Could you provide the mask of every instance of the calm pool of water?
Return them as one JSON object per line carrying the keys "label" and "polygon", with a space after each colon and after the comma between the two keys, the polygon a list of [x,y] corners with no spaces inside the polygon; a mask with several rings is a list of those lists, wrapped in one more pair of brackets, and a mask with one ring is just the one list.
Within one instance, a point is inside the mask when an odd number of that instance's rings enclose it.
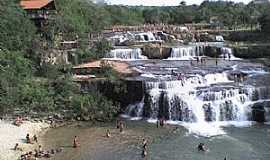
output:
{"label": "calm pool of water", "polygon": [[[153,124],[148,123],[141,121],[125,121],[127,128],[126,128],[124,133],[120,134],[118,130],[114,128],[115,123],[107,124],[100,124],[92,125],[88,123],[79,123],[50,130],[41,138],[44,142],[44,149],[48,149],[58,147],[63,147],[65,151],[51,158],[57,160],[138,160],[142,159],[141,156],[142,140],[145,136],[150,141],[147,159],[156,160],[223,160],[226,155],[227,160],[270,160],[270,126],[266,125],[259,125],[259,124],[244,128],[228,127],[224,129],[228,134],[209,138],[203,137],[199,137],[195,135],[189,135],[186,129],[180,126],[167,126],[163,128],[158,128]],[[205,153],[198,152],[196,148],[200,142],[205,143],[209,149],[209,151]],[[75,149],[71,147],[74,135],[78,135],[81,147]],[[106,129],[110,129],[112,136],[111,138],[105,138]]]}

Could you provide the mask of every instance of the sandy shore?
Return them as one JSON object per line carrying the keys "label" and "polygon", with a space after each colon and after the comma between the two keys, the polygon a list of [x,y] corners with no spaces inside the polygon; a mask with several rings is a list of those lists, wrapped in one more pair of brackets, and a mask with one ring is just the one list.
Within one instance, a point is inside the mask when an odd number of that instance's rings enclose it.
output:
{"label": "sandy shore", "polygon": [[[26,134],[29,133],[31,138],[34,134],[39,135],[41,134],[41,131],[49,127],[49,125],[45,123],[35,123],[27,121],[23,121],[25,122],[19,127],[11,124],[13,123],[9,121],[1,121],[0,119],[0,160],[16,160],[21,154],[31,150],[39,144],[30,145],[32,144],[26,144],[25,141]],[[14,151],[13,149],[16,143],[19,143],[19,147],[23,149],[23,151]]]}

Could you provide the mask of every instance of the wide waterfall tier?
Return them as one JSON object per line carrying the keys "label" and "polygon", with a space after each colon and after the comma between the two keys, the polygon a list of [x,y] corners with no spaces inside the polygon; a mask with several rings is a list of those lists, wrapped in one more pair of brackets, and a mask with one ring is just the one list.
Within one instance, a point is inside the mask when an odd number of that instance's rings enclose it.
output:
{"label": "wide waterfall tier", "polygon": [[256,88],[250,85],[239,85],[228,79],[227,73],[214,73],[203,75],[196,74],[185,77],[180,77],[176,80],[146,81],[144,84],[145,92],[144,99],[137,104],[133,104],[127,107],[127,111],[126,113],[132,117],[142,117],[150,119],[158,119],[162,117],[171,121],[179,121],[193,123],[219,122],[226,121],[235,121],[240,122],[250,120],[252,112],[251,105],[263,99],[269,99],[268,94],[269,90]]}
{"label": "wide waterfall tier", "polygon": [[147,57],[142,55],[142,50],[139,48],[134,48],[132,49],[114,49],[112,50],[108,53],[107,54],[105,58],[108,58],[118,60],[134,60],[143,59],[147,59]]}
{"label": "wide waterfall tier", "polygon": [[225,59],[226,60],[241,60],[241,59],[234,56],[233,54],[233,50],[230,48],[226,47],[222,47],[221,50],[221,58]]}
{"label": "wide waterfall tier", "polygon": [[[212,136],[226,133],[220,126],[235,125],[249,125],[253,121],[263,122],[270,121],[270,89],[270,75],[268,67],[262,65],[258,63],[253,63],[245,61],[230,61],[219,59],[219,65],[214,65],[215,60],[208,59],[206,64],[200,66],[196,65],[192,65],[187,61],[147,61],[129,62],[141,72],[141,75],[128,80],[141,81],[140,87],[143,89],[142,100],[136,103],[132,102],[126,109],[125,115],[137,119],[139,117],[151,122],[155,122],[160,118],[165,118],[169,123],[182,125],[187,128],[189,132],[205,136]],[[225,49],[227,54],[232,52],[228,49]]]}
{"label": "wide waterfall tier", "polygon": [[182,46],[180,47],[172,48],[170,57],[167,59],[174,60],[190,60],[195,58],[196,57],[203,56],[204,54],[204,46],[202,45],[198,46],[200,45],[197,45],[193,46]]}
{"label": "wide waterfall tier", "polygon": [[[247,120],[247,111],[245,106],[251,102],[253,93],[253,87],[241,88],[230,86],[230,81],[222,74],[211,74],[205,76],[195,75],[189,78],[173,81],[151,82],[146,82],[145,85],[146,90],[144,116],[148,118],[157,119],[163,117],[169,120],[177,121],[194,122],[217,121],[222,121],[233,120],[242,121]],[[223,81],[224,85],[215,85]]]}

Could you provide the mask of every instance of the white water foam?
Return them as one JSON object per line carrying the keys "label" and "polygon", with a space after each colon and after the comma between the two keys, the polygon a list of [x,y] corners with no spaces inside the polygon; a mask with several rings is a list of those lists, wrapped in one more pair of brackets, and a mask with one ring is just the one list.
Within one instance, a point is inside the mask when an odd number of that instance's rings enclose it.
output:
{"label": "white water foam", "polygon": [[240,58],[238,58],[233,55],[233,52],[231,48],[226,47],[222,47],[221,50],[221,57],[225,59],[226,60],[236,60],[234,61],[239,60],[243,60]]}
{"label": "white water foam", "polygon": [[[210,86],[214,84],[233,82],[228,79],[227,73],[223,73],[208,74],[203,76],[197,74],[187,77],[182,77],[181,80],[170,81],[148,82],[145,83],[145,87],[150,97],[150,103],[151,117],[148,122],[154,123],[159,115],[160,99],[163,98],[168,102],[166,105],[168,109],[168,124],[181,125],[188,129],[189,133],[207,137],[226,134],[222,127],[232,125],[237,127],[251,125],[247,120],[247,113],[251,111],[248,106],[252,103],[252,95],[254,91],[254,87],[247,86],[243,89],[231,87],[230,86],[217,88],[211,88]],[[179,112],[179,104],[182,108],[181,109],[182,121],[177,121],[179,114],[174,112]],[[143,110],[144,105],[134,105],[140,108],[138,109],[131,109],[134,110]],[[206,89],[198,90],[198,87],[202,87]],[[138,115],[134,117],[139,120]],[[128,112],[129,116],[131,111]]]}
{"label": "white water foam", "polygon": [[132,49],[128,48],[129,49],[114,49],[112,50],[108,53],[107,54],[105,58],[107,59],[114,60],[134,60],[147,59],[147,57],[142,55],[142,50],[140,48],[136,48]]}
{"label": "white water foam", "polygon": [[179,46],[181,47],[172,48],[170,57],[166,60],[194,60],[195,57],[199,57],[203,55],[204,50],[203,46]]}

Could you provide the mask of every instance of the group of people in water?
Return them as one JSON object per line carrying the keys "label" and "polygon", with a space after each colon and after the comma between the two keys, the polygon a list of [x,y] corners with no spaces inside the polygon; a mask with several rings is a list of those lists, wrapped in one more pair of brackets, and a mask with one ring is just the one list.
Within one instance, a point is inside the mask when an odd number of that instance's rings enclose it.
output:
{"label": "group of people in water", "polygon": [[[48,151],[43,150],[41,145],[38,145],[38,149],[36,149],[33,151],[26,152],[26,153],[21,155],[20,158],[20,160],[35,160],[39,158],[49,158],[53,155],[57,153],[62,152],[62,148],[47,150]],[[36,135],[35,135],[31,138],[30,139],[30,134],[27,134],[25,139],[27,144],[31,144],[38,143],[38,139]],[[20,144],[16,143],[14,149],[16,151],[23,151],[23,149],[18,145]]]}
{"label": "group of people in water", "polygon": [[[116,123],[116,128],[120,130],[118,131],[121,133],[123,133],[124,129],[124,125],[123,121],[121,121],[117,120]],[[78,148],[80,145],[79,141],[77,136],[74,136],[73,143],[73,148]],[[112,137],[111,133],[109,129],[108,130],[107,128],[105,137],[109,138]]]}
{"label": "group of people in water", "polygon": [[[51,158],[54,154],[62,152],[63,149],[62,148],[47,150],[48,151],[43,150],[41,145],[38,145],[38,148],[33,151],[27,152],[24,155],[23,153],[20,157],[20,160],[35,160],[39,158]],[[142,150],[141,154],[142,158],[146,158],[148,154],[148,148],[149,143],[147,139],[143,137],[142,142]],[[30,138],[30,134],[27,134],[25,139],[27,144],[32,144],[36,143],[38,144],[38,137],[35,135],[34,134],[32,138]],[[124,122],[119,120],[117,120],[116,123],[116,128],[119,129],[119,133],[123,133],[124,131]],[[156,125],[157,128],[162,127],[165,125],[166,121],[164,117],[161,117],[161,118],[157,120]],[[208,150],[205,144],[203,143],[199,143],[199,144],[197,147],[198,151],[203,152],[207,152]],[[72,148],[76,148],[80,147],[80,145],[79,140],[77,136],[74,136]],[[19,145],[17,142],[14,147],[14,150],[17,151],[23,151],[23,150]],[[112,137],[109,129],[106,130],[106,136],[104,136],[108,138]],[[228,159],[225,156],[224,160]]]}
{"label": "group of people in water", "polygon": [[41,145],[39,145],[38,149],[35,149],[34,152],[31,151],[21,155],[20,160],[35,160],[39,158],[51,158],[54,154],[62,152],[63,149],[61,148],[48,150],[46,151],[42,149]]}

